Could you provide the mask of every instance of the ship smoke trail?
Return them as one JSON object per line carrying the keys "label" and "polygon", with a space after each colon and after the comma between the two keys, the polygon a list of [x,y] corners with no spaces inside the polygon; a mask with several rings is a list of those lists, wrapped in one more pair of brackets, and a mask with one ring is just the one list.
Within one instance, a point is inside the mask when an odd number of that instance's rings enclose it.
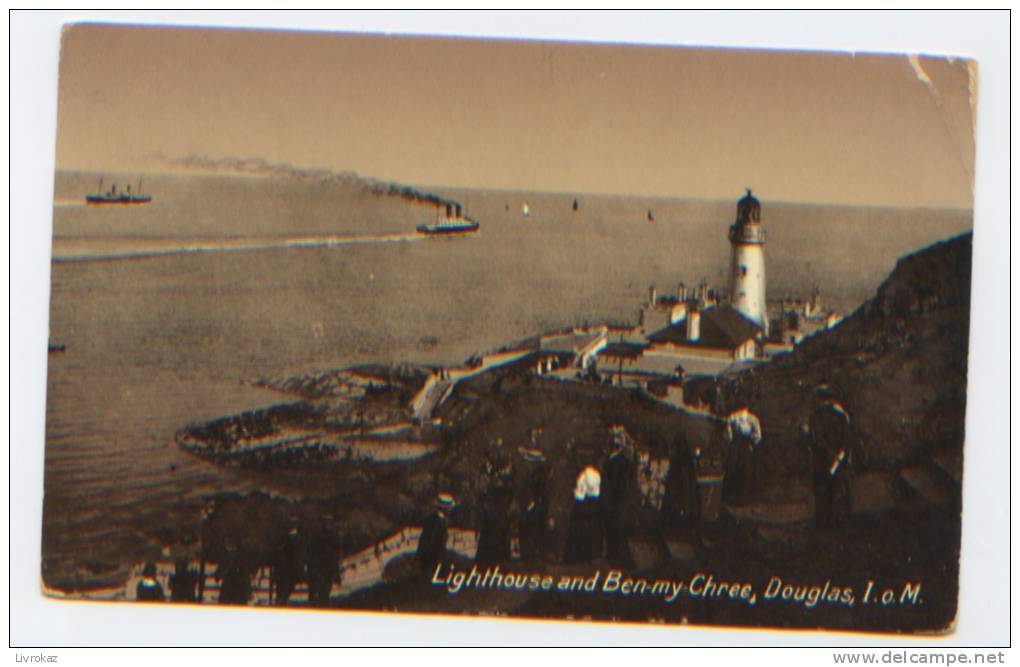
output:
{"label": "ship smoke trail", "polygon": [[194,155],[171,157],[159,151],[143,155],[142,160],[147,163],[189,171],[195,171],[253,176],[284,176],[346,183],[367,185],[368,181],[362,178],[354,171],[335,172],[324,168],[303,168],[284,162],[270,162],[262,158],[250,157],[227,157],[217,158],[199,155]]}
{"label": "ship smoke trail", "polygon": [[159,151],[142,156],[145,162],[184,170],[252,176],[283,176],[317,180],[344,185],[355,186],[378,196],[397,197],[410,202],[429,204],[441,207],[459,207],[461,203],[410,186],[363,177],[353,171],[336,172],[323,168],[305,168],[282,162],[276,163],[253,157],[232,157],[216,158],[198,155],[171,157]]}
{"label": "ship smoke trail", "polygon": [[410,186],[393,183],[371,182],[370,188],[373,193],[382,196],[393,196],[417,203],[422,203],[429,204],[441,207],[455,207],[460,208],[460,202],[444,198],[435,194],[418,190]]}

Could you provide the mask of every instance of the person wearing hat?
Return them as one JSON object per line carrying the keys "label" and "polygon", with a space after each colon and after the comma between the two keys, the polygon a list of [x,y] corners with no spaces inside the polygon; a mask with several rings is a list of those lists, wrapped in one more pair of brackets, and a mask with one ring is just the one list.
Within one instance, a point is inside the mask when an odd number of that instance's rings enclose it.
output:
{"label": "person wearing hat", "polygon": [[636,470],[633,461],[633,452],[628,434],[622,425],[612,425],[611,430],[612,438],[608,453],[602,465],[602,481],[600,497],[603,527],[606,542],[608,563],[616,567],[633,568],[634,562],[624,524],[621,518],[626,509],[628,495],[635,486]]}
{"label": "person wearing hat", "polygon": [[697,527],[699,499],[697,489],[695,462],[693,451],[688,447],[685,436],[680,435],[670,448],[669,464],[664,486],[664,493],[660,511],[662,523],[667,530],[684,529],[695,535]]}
{"label": "person wearing hat", "polygon": [[455,501],[452,495],[444,492],[437,496],[434,510],[424,522],[417,546],[416,556],[421,574],[427,577],[432,577],[437,567],[442,564],[446,554],[446,549],[449,527],[449,515],[455,506]]}
{"label": "person wearing hat", "polygon": [[540,560],[544,548],[546,529],[548,518],[548,468],[544,454],[538,449],[521,447],[518,451],[521,459],[521,484],[517,499],[521,509],[519,525],[519,548],[522,561],[532,563]]}
{"label": "person wearing hat", "polygon": [[490,565],[509,561],[511,556],[510,539],[511,518],[510,513],[513,496],[509,478],[510,467],[501,465],[493,468],[488,476],[486,488],[482,497],[477,547],[475,561],[479,565]]}
{"label": "person wearing hat", "polygon": [[720,421],[711,414],[710,407],[715,399],[714,388],[709,387],[694,395],[694,410],[688,414],[682,433],[671,449],[665,495],[662,506],[663,523],[667,529],[680,528],[686,530],[695,546],[703,544],[703,535],[709,524],[717,521],[720,511],[722,489],[725,475]]}
{"label": "person wearing hat", "polygon": [[820,528],[836,527],[850,514],[850,489],[854,456],[853,452],[855,440],[849,413],[838,399],[836,391],[829,384],[823,383],[815,389],[815,406],[805,430],[809,439],[812,462],[816,525]]}
{"label": "person wearing hat", "polygon": [[138,583],[136,587],[136,600],[142,602],[163,602],[165,598],[163,587],[156,578],[157,572],[156,565],[151,562],[147,562],[143,569],[142,578]]}
{"label": "person wearing hat", "polygon": [[504,449],[502,439],[497,439],[491,443],[484,470],[483,487],[479,503],[478,524],[478,537],[475,561],[478,565],[490,565],[509,561],[511,556],[510,538],[511,528],[511,507],[513,500],[513,492],[511,481],[513,467],[510,452]]}

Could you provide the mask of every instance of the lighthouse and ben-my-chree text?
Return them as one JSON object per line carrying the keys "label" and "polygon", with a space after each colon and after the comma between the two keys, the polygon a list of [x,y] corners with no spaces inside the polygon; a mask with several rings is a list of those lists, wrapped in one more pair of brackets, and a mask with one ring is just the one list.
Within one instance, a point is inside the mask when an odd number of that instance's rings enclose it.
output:
{"label": "lighthouse and ben-my-chree text", "polygon": [[795,604],[810,609],[820,605],[838,605],[915,606],[923,604],[922,583],[917,581],[881,582],[871,579],[857,584],[830,580],[808,583],[787,581],[779,576],[772,576],[765,582],[726,580],[706,572],[698,572],[688,577],[651,579],[632,576],[620,569],[599,569],[587,574],[555,574],[538,571],[518,571],[504,570],[498,565],[481,568],[475,565],[468,569],[459,569],[452,565],[437,564],[431,578],[431,585],[454,595],[474,590],[498,590],[528,592],[548,592],[635,597],[657,599],[666,604],[683,604],[685,600],[711,599],[749,605],[764,604]]}

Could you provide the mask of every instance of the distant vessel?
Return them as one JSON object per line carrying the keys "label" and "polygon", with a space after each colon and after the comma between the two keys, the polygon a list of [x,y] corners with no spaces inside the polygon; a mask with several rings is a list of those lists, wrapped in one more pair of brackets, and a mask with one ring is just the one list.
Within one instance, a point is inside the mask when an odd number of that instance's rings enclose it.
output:
{"label": "distant vessel", "polygon": [[135,193],[131,193],[131,186],[128,185],[126,191],[120,191],[119,193],[115,182],[108,191],[103,192],[103,179],[101,178],[99,184],[98,193],[86,195],[86,203],[92,205],[116,205],[147,204],[152,202],[152,195],[144,195],[140,194],[142,181],[139,177],[138,187]]}
{"label": "distant vessel", "polygon": [[528,202],[524,201],[522,208],[522,215],[526,217],[530,216],[530,208]]}
{"label": "distant vessel", "polygon": [[577,212],[579,208],[579,203],[577,199],[574,199],[573,202],[572,207],[573,212]]}
{"label": "distant vessel", "polygon": [[445,217],[432,225],[420,225],[416,228],[419,233],[427,235],[440,235],[463,234],[476,232],[480,226],[476,220],[462,215],[462,208],[460,203],[447,204]]}
{"label": "distant vessel", "polygon": [[655,221],[653,213],[651,209],[648,209],[647,214],[647,221],[649,222],[653,222]]}

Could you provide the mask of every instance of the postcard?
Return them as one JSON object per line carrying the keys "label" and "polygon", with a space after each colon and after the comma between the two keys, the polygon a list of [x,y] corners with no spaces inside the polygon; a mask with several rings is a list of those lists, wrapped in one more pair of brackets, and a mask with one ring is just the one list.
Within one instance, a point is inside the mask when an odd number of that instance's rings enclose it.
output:
{"label": "postcard", "polygon": [[43,593],[56,598],[156,604],[235,605],[585,621],[922,633],[950,633],[957,618],[970,302],[977,66],[973,60],[919,55],[747,50],[74,23],[63,32],[59,79],[41,575]]}

